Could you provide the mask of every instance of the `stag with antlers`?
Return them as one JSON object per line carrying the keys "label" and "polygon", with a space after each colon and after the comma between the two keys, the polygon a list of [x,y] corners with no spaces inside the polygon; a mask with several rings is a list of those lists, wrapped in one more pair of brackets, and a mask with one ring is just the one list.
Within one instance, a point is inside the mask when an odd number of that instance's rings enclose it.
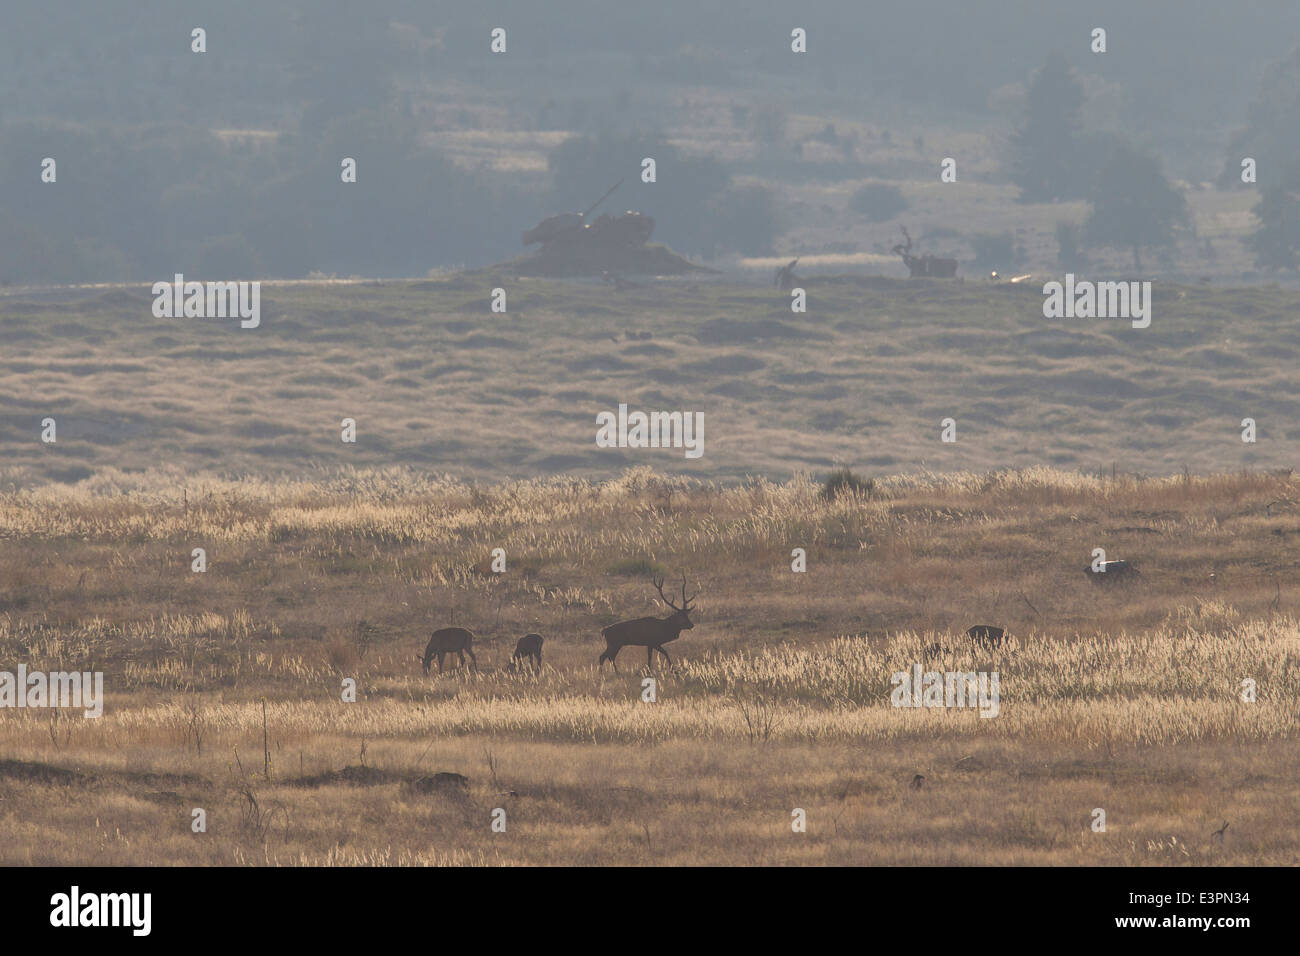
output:
{"label": "stag with antlers", "polygon": [[904,263],[909,269],[910,277],[935,277],[946,278],[955,277],[957,268],[957,260],[952,258],[942,258],[931,255],[919,256],[911,255],[912,240],[906,229],[900,225],[907,244],[896,244],[891,251],[895,254],[900,255]]}
{"label": "stag with antlers", "polygon": [[617,673],[616,655],[624,646],[643,646],[647,648],[647,667],[652,664],[654,651],[659,651],[672,667],[673,661],[662,645],[677,639],[683,630],[694,629],[688,614],[692,609],[690,602],[699,594],[686,596],[686,579],[683,573],[681,590],[682,604],[680,608],[663,593],[664,578],[652,579],[660,597],[675,613],[666,618],[645,617],[616,623],[601,630],[606,642],[606,649],[600,656],[598,666],[609,660]]}

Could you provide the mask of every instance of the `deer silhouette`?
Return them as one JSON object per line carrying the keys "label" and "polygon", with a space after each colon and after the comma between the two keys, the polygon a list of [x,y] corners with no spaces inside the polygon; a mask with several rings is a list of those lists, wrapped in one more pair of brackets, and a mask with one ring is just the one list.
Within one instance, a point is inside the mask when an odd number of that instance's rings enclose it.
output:
{"label": "deer silhouette", "polygon": [[516,670],[522,667],[522,662],[526,659],[540,672],[542,661],[542,651],[543,639],[540,634],[530,633],[519,639],[515,648],[510,665],[510,670]]}
{"label": "deer silhouette", "polygon": [[1090,564],[1083,569],[1088,576],[1090,581],[1095,584],[1104,584],[1121,581],[1128,581],[1140,576],[1138,569],[1126,560],[1110,560],[1102,563],[1099,569],[1095,570]]}
{"label": "deer silhouette", "polygon": [[462,667],[466,664],[465,657],[467,652],[476,670],[477,662],[472,649],[473,635],[469,630],[458,627],[449,627],[437,630],[433,633],[421,660],[424,673],[429,673],[433,656],[437,656],[439,672],[443,672],[444,658],[447,653],[458,653]]}
{"label": "deer silhouette", "polygon": [[956,259],[936,257],[932,255],[916,256],[911,255],[912,241],[906,229],[900,226],[907,243],[895,245],[891,251],[901,257],[908,268],[911,277],[937,277],[944,278],[955,277],[958,263]]}
{"label": "deer silhouette", "polygon": [[609,660],[617,673],[616,656],[624,646],[643,646],[647,648],[647,667],[652,664],[654,651],[659,651],[672,667],[673,661],[662,645],[678,638],[683,630],[694,629],[688,615],[692,609],[690,603],[697,595],[686,597],[686,577],[682,575],[682,607],[678,606],[665,596],[662,587],[665,580],[651,578],[660,597],[675,613],[666,618],[645,617],[616,623],[601,630],[606,642],[606,650],[600,655],[598,666]]}
{"label": "deer silhouette", "polygon": [[976,645],[988,649],[993,649],[1001,646],[1006,636],[1004,628],[991,625],[976,625],[967,629],[966,634]]}

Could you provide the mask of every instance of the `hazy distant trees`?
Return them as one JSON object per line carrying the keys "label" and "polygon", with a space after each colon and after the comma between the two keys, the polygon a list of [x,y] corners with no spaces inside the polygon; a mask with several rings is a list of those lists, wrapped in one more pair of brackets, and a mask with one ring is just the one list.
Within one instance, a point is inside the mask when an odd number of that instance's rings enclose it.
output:
{"label": "hazy distant trees", "polygon": [[1140,271],[1142,249],[1173,246],[1178,230],[1191,222],[1185,197],[1164,177],[1159,159],[1110,134],[1083,131],[1080,119],[1085,100],[1084,87],[1061,56],[1050,58],[1035,74],[1029,89],[1025,122],[1011,138],[1009,161],[1011,178],[1020,188],[1020,202],[1042,202],[1086,198],[1093,208],[1081,230],[1063,221],[1056,230],[1060,263],[1067,267],[1084,263],[1081,244],[1123,247],[1132,251],[1134,269]]}
{"label": "hazy distant trees", "polygon": [[1058,246],[1058,263],[1065,271],[1077,271],[1085,266],[1086,260],[1081,250],[1082,236],[1082,228],[1076,224],[1066,221],[1059,221],[1055,228],[1055,236]]}
{"label": "hazy distant trees", "polygon": [[1162,173],[1159,160],[1127,144],[1117,142],[1111,145],[1092,182],[1089,198],[1093,208],[1084,226],[1085,235],[1091,243],[1124,247],[1132,249],[1134,270],[1141,271],[1141,248],[1167,246],[1174,244],[1177,228],[1188,224],[1190,219],[1184,195],[1168,182]]}
{"label": "hazy distant trees", "polygon": [[700,251],[707,259],[730,253],[736,253],[745,256],[765,256],[775,252],[775,239],[784,229],[784,218],[772,191],[759,185],[743,186],[731,186],[719,193],[709,205],[705,222],[701,231],[703,244]]}
{"label": "hazy distant trees", "polygon": [[1292,163],[1281,180],[1263,188],[1260,198],[1252,211],[1260,226],[1246,241],[1253,254],[1257,265],[1265,269],[1296,269],[1300,263],[1300,163]]}
{"label": "hazy distant trees", "polygon": [[849,200],[849,209],[869,222],[882,222],[893,218],[908,209],[908,204],[898,187],[886,184],[868,184],[857,190]]}
{"label": "hazy distant trees", "polygon": [[[223,193],[233,173],[230,163],[224,167],[212,156],[212,143],[207,135],[187,128],[148,127],[135,130],[95,129],[48,122],[18,121],[0,128],[0,280],[12,282],[48,281],[63,282],[147,276],[146,263],[175,259],[178,240],[194,234],[195,191]],[[38,183],[34,157],[50,156],[57,161],[57,183]],[[225,228],[233,208],[226,200],[207,212],[209,227]],[[195,169],[205,169],[203,187],[195,185]]]}
{"label": "hazy distant trees", "polygon": [[751,122],[750,132],[756,141],[766,146],[773,146],[782,143],[786,137],[788,125],[788,117],[784,110],[770,104],[766,104],[757,110],[750,114]]}
{"label": "hazy distant trees", "polygon": [[1245,240],[1258,266],[1269,270],[1297,268],[1300,263],[1300,163],[1295,159],[1300,153],[1300,47],[1266,70],[1260,92],[1248,109],[1246,126],[1231,141],[1220,183],[1225,186],[1242,186],[1242,161],[1246,158],[1254,159],[1260,197],[1252,211],[1260,226]]}
{"label": "hazy distant trees", "polygon": [[1231,139],[1220,184],[1224,186],[1241,186],[1241,160],[1247,156],[1256,160],[1260,185],[1273,185],[1280,179],[1300,153],[1300,47],[1285,58],[1269,66],[1265,73],[1258,95],[1248,108],[1246,126]]}
{"label": "hazy distant trees", "polygon": [[974,253],[973,264],[978,270],[985,271],[1007,270],[1018,266],[1024,257],[1024,249],[1017,246],[1014,235],[1008,232],[999,234],[983,234],[972,236],[970,242]]}
{"label": "hazy distant trees", "polygon": [[[421,144],[415,130],[393,112],[362,111],[328,121],[319,134],[307,129],[285,138],[275,158],[282,174],[257,190],[249,237],[293,276],[309,272],[393,276],[421,275],[436,264],[480,264],[499,257],[516,242],[519,226],[510,212],[507,193],[488,175],[460,169],[438,152]],[[340,162],[346,156],[357,161],[357,182],[342,184]]]}
{"label": "hazy distant trees", "polygon": [[1029,89],[1025,122],[1011,137],[1009,161],[1011,179],[1021,190],[1019,198],[1021,202],[1039,202],[1079,198],[1086,194],[1088,182],[1081,160],[1080,112],[1084,103],[1083,87],[1062,56],[1050,58],[1035,74]]}
{"label": "hazy distant trees", "polygon": [[[600,210],[614,214],[635,207],[657,218],[656,236],[689,255],[768,255],[782,229],[780,208],[770,189],[732,183],[730,171],[714,158],[683,155],[659,136],[567,140],[552,156],[554,187],[550,194],[491,169],[466,169],[424,143],[420,131],[391,106],[336,115],[318,110],[312,122],[249,138],[222,137],[203,127],[160,124],[139,129],[100,129],[37,121],[9,122],[0,129],[0,280],[15,283],[157,279],[180,271],[195,278],[294,277],[316,272],[344,275],[417,276],[436,266],[478,266],[519,254],[519,234],[540,212],[585,209],[619,178],[625,184]],[[58,184],[40,184],[36,159],[48,155],[58,158]],[[641,160],[648,156],[657,159],[657,183],[641,183]],[[356,159],[356,182],[341,181],[342,158]]]}
{"label": "hazy distant trees", "polygon": [[[685,0],[622,6],[613,20],[588,15],[585,0],[509,1],[510,53],[489,55],[484,14],[473,5],[381,4],[363,14],[345,0],[232,0],[203,6],[210,53],[190,53],[188,28],[163,0],[150,0],[132,17],[94,0],[63,0],[55,17],[39,4],[9,4],[0,38],[0,83],[5,90],[0,143],[0,279],[48,281],[154,277],[175,268],[225,274],[299,275],[315,270],[395,275],[439,265],[484,264],[519,253],[519,233],[549,212],[583,208],[625,173],[630,179],[602,211],[641,208],[658,219],[655,238],[703,256],[768,249],[780,234],[780,197],[751,185],[904,176],[888,143],[937,142],[952,113],[974,117],[1021,66],[1037,67],[1003,164],[1026,202],[1084,198],[1105,142],[1080,127],[1085,86],[1068,62],[1088,69],[1137,108],[1110,115],[1107,124],[1179,149],[1178,176],[1221,162],[1223,142],[1217,131],[1251,99],[1252,64],[1277,56],[1300,23],[1300,5],[1248,12],[1200,0],[1193,15],[1174,15],[1177,0],[1159,0],[1168,12],[1131,22],[1122,47],[1142,57],[1089,57],[1079,41],[1067,57],[1024,61],[1025,53],[1061,44],[1063,22],[1034,0],[997,0],[992,12],[975,5],[945,4],[942,29],[935,29],[933,3],[876,9],[863,32],[861,4],[833,0],[810,27],[814,53],[794,57],[765,22]],[[454,127],[597,130],[601,121],[638,129],[656,123],[684,140],[727,114],[759,143],[751,154],[722,164],[690,156],[659,155],[659,183],[640,185],[637,166],[590,182],[575,174],[563,191],[495,160],[530,147],[504,138],[498,155],[474,170],[463,165],[479,146],[443,156],[429,141],[453,142]],[[1300,51],[1269,68],[1242,133],[1233,140],[1224,176],[1238,183],[1242,156],[1258,159],[1261,232],[1252,242],[1261,265],[1288,263],[1288,192],[1269,191],[1300,151]],[[387,128],[372,145],[349,140],[342,132],[399,114],[416,135],[405,139]],[[795,163],[791,146],[812,138],[843,152],[844,163]],[[833,74],[880,115],[826,98],[820,77]],[[59,185],[39,185],[35,163],[48,154],[59,158]],[[341,154],[360,160],[358,183],[344,186],[337,177]],[[682,77],[709,77],[706,96],[681,96]],[[1097,23],[1123,14],[1124,0],[1099,0]],[[869,143],[850,139],[865,124],[881,133]],[[694,26],[683,54],[682,16]],[[249,139],[212,133],[249,130]]]}
{"label": "hazy distant trees", "polygon": [[398,58],[394,35],[387,18],[379,16],[358,16],[354,5],[348,0],[316,0],[311,6],[300,10],[294,16],[294,69],[291,89],[304,103],[298,127],[310,133],[319,133],[332,119],[363,111],[382,110],[389,105],[393,89],[392,71]]}
{"label": "hazy distant trees", "polygon": [[[200,278],[299,276],[312,272],[385,276],[422,275],[435,265],[480,265],[503,258],[518,248],[520,189],[497,174],[462,169],[420,142],[414,130],[389,111],[362,111],[330,119],[320,129],[288,130],[254,144],[222,140],[207,129],[164,125],[136,130],[70,130],[57,123],[8,123],[0,132],[0,281],[19,283],[157,279],[179,271]],[[57,158],[58,184],[40,184],[32,155]],[[342,183],[340,161],[346,156],[357,160],[357,182]]]}

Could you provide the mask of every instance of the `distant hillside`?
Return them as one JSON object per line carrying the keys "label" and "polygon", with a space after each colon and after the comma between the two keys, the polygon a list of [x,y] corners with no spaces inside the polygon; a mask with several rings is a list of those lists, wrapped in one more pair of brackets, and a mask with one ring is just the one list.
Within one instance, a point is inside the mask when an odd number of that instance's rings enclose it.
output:
{"label": "distant hillside", "polygon": [[[0,481],[74,481],[106,468],[301,475],[309,469],[403,464],[480,479],[553,474],[608,476],[642,463],[670,473],[729,479],[825,471],[840,463],[869,470],[975,470],[1032,465],[1163,473],[1295,466],[1300,445],[1300,294],[1267,287],[1233,290],[1155,285],[1152,326],[1139,331],[1122,319],[1044,319],[1041,281],[1010,285],[978,280],[810,279],[807,314],[792,314],[788,296],[769,287],[708,278],[651,281],[618,291],[606,284],[523,280],[499,270],[441,281],[265,285],[260,328],[243,330],[234,320],[155,319],[147,288],[0,295]],[[698,412],[705,416],[704,454],[688,460],[680,449],[597,448],[596,415],[624,403],[632,409]],[[41,420],[57,420],[57,444],[41,443]],[[506,291],[507,313],[490,312],[491,289]],[[1241,442],[1242,419],[1257,421],[1258,443]],[[955,419],[957,442],[940,442],[941,420]],[[357,442],[341,442],[342,419],[356,419]]]}

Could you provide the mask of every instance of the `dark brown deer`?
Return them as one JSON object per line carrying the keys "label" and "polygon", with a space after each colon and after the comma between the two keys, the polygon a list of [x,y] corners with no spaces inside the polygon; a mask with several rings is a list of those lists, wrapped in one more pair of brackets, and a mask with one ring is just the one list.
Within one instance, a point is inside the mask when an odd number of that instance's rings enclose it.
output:
{"label": "dark brown deer", "polygon": [[1083,569],[1088,576],[1090,581],[1095,584],[1102,584],[1125,581],[1129,581],[1140,576],[1138,569],[1126,560],[1113,560],[1103,562],[1098,570],[1094,570],[1091,564]]}
{"label": "dark brown deer", "polygon": [[652,664],[654,651],[658,650],[672,667],[673,661],[662,645],[677,639],[683,630],[694,629],[688,615],[692,609],[690,603],[697,595],[686,597],[686,581],[684,573],[682,579],[682,606],[679,607],[666,597],[662,589],[664,579],[652,579],[661,599],[675,612],[667,618],[646,617],[616,623],[601,630],[607,645],[606,649],[600,656],[598,666],[609,660],[617,673],[616,656],[624,646],[643,646],[647,648],[647,667]]}
{"label": "dark brown deer", "polygon": [[530,633],[519,639],[513,654],[510,669],[517,670],[522,666],[522,660],[527,659],[539,672],[542,664],[542,651],[543,639],[540,634]]}
{"label": "dark brown deer", "polygon": [[976,625],[967,629],[966,634],[976,646],[992,650],[1000,646],[1003,642],[1006,636],[1004,628],[991,625]]}
{"label": "dark brown deer", "polygon": [[907,244],[898,244],[890,251],[901,256],[905,264],[909,269],[910,277],[931,277],[948,278],[955,277],[957,268],[957,260],[952,258],[942,258],[931,255],[919,256],[911,255],[912,240],[906,229],[900,225]]}
{"label": "dark brown deer", "polygon": [[459,653],[461,666],[466,666],[465,656],[467,652],[475,670],[478,664],[472,649],[473,635],[469,630],[458,627],[449,627],[434,631],[422,658],[423,672],[428,675],[433,657],[437,656],[439,672],[443,672],[445,655],[449,653]]}

